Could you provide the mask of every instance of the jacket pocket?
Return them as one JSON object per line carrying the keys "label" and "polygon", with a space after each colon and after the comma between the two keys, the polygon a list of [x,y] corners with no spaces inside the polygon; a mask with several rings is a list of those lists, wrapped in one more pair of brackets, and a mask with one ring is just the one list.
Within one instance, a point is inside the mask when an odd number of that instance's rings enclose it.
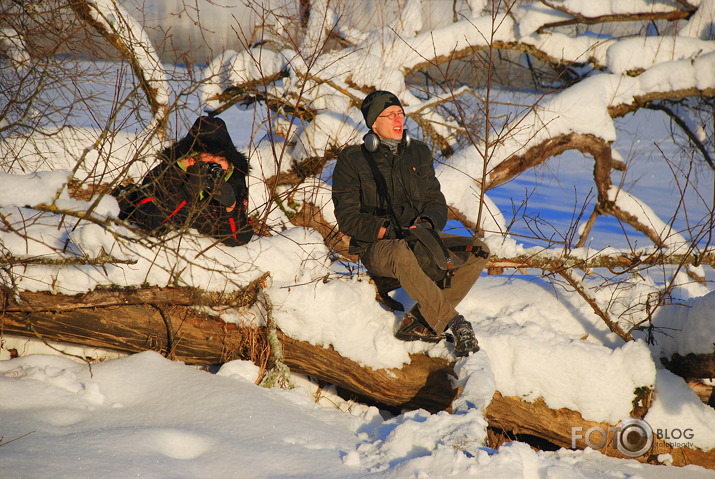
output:
{"label": "jacket pocket", "polygon": [[363,211],[372,211],[378,208],[380,204],[377,187],[372,178],[366,178],[364,176],[361,180],[360,194],[361,205]]}
{"label": "jacket pocket", "polygon": [[424,191],[426,186],[425,181],[425,172],[420,170],[419,166],[409,164],[406,176],[407,180],[407,193],[413,200],[421,203],[424,198]]}

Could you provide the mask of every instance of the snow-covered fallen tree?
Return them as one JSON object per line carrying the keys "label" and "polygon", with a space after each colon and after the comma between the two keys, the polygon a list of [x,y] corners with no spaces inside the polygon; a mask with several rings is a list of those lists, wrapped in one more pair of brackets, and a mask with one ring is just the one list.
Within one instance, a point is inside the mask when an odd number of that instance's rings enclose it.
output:
{"label": "snow-covered fallen tree", "polygon": [[[0,231],[5,332],[129,353],[150,348],[189,362],[212,363],[242,357],[280,371],[283,364],[386,406],[481,411],[493,430],[536,436],[568,448],[568,434],[556,426],[608,428],[635,414],[664,429],[688,420],[695,430],[712,421],[712,409],[678,390],[683,384],[660,369],[661,361],[686,378],[694,372],[673,366],[689,354],[712,361],[713,332],[704,313],[712,299],[706,277],[714,263],[708,235],[713,226],[711,209],[695,218],[685,204],[685,193],[708,198],[701,176],[711,175],[712,125],[696,118],[715,92],[715,46],[707,26],[713,2],[633,2],[628,12],[619,11],[621,3],[563,1],[522,3],[456,2],[454,15],[435,26],[420,2],[411,1],[376,25],[362,26],[342,2],[313,1],[305,21],[253,5],[264,21],[258,34],[236,31],[244,49],[220,52],[204,69],[161,66],[145,31],[113,2],[69,1],[73,24],[106,40],[125,61],[77,63],[37,50],[31,30],[22,30],[20,6],[9,7],[0,39],[10,67],[2,72],[12,82],[0,105]],[[345,238],[337,230],[330,200],[330,177],[336,150],[366,133],[358,107],[365,94],[375,87],[394,91],[403,101],[412,133],[432,146],[452,218],[474,234],[483,234],[494,255],[489,268],[547,272],[558,298],[571,310],[557,312],[564,324],[549,324],[556,305],[516,308],[519,301],[491,301],[476,290],[464,301],[484,350],[476,370],[454,364],[450,345],[403,344],[393,338],[396,315],[381,308],[357,261],[345,253]],[[172,115],[198,91],[198,107],[228,116],[246,113],[255,118],[245,150],[252,162],[251,205],[260,237],[243,247],[229,248],[194,234],[150,237],[117,219],[118,205],[106,192],[120,182],[137,179],[153,164]],[[593,159],[593,167],[581,186],[596,193],[574,202],[571,222],[558,238],[535,226],[529,247],[511,229],[521,209],[516,198],[512,219],[492,198],[507,184],[571,151]],[[674,177],[673,207],[658,215],[648,202],[628,189],[624,174],[639,157],[627,158],[613,146],[627,133],[618,119],[645,108],[668,112],[696,154],[662,158]],[[705,428],[693,444],[676,453],[660,443],[661,455],[642,456],[644,461],[706,464],[715,442]],[[500,82],[501,53],[524,64],[527,73],[547,79],[526,95]],[[594,246],[589,242],[597,222],[608,216],[618,219],[624,235],[618,246]],[[89,83],[81,72],[101,66],[96,79],[116,79],[97,94],[83,96]],[[486,79],[463,81],[455,73],[478,67]],[[638,32],[633,23],[658,24],[658,34]],[[669,400],[685,406],[682,415],[667,415]],[[43,12],[36,9],[27,25],[40,29]],[[17,349],[17,340],[3,338],[5,351]],[[483,386],[476,399],[467,394],[476,383]],[[135,321],[130,329],[121,323],[122,314]],[[705,367],[698,377],[714,373]]]}

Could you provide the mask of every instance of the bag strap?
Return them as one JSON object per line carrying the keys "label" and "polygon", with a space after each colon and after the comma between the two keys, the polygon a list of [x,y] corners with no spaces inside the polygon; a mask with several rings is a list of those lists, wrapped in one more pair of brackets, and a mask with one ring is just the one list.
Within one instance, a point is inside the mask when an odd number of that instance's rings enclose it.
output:
{"label": "bag strap", "polygon": [[462,245],[460,246],[450,246],[448,249],[454,252],[465,252],[470,253],[479,258],[487,259],[490,255],[484,251],[480,246],[470,245]]}
{"label": "bag strap", "polygon": [[391,217],[392,226],[395,231],[398,238],[403,238],[404,236],[401,226],[393,207],[389,192],[388,186],[383,174],[381,173],[372,153],[363,146],[363,150],[367,152],[366,159],[372,171],[377,188],[378,194],[387,206]]}

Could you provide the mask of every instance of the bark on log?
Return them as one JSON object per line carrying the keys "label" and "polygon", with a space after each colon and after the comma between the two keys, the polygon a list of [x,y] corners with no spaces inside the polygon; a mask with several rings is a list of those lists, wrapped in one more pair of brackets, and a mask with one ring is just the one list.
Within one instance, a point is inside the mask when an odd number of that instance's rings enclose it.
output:
{"label": "bark on log", "polygon": [[685,11],[677,8],[667,11],[612,14],[606,14],[592,17],[583,14],[577,11],[569,9],[563,6],[546,0],[542,0],[542,3],[548,7],[562,12],[571,17],[558,21],[546,23],[537,29],[538,33],[543,33],[549,29],[571,25],[594,25],[602,23],[641,21],[649,22],[653,22],[661,20],[670,21],[674,21],[687,19],[694,14],[692,10]]}
{"label": "bark on log", "polygon": [[609,144],[603,140],[590,134],[582,134],[570,133],[549,138],[541,143],[530,147],[522,153],[513,155],[500,163],[489,172],[485,189],[490,190],[511,180],[525,171],[543,163],[550,158],[571,150],[577,150],[584,154],[588,154],[595,158],[603,158],[603,164],[610,168],[625,170],[625,165],[621,162],[612,158]]}
{"label": "bark on log", "polygon": [[[527,402],[515,397],[504,397],[497,391],[485,412],[485,416],[490,426],[514,435],[533,435],[547,440],[557,446],[572,449],[572,427],[581,427],[580,432],[585,436],[590,428],[601,428],[608,436],[605,445],[598,451],[608,456],[621,458],[625,457],[615,447],[614,436],[617,432],[616,425],[584,420],[579,413],[568,409],[550,409],[540,398],[534,402]],[[657,455],[670,454],[672,458],[672,464],[678,466],[693,464],[715,470],[715,451],[704,451],[692,448],[675,448],[654,436],[653,445],[647,453],[634,459],[640,462],[658,464]],[[598,429],[594,429],[591,444],[599,444],[602,437],[598,434]],[[588,445],[584,439],[577,439],[575,443],[577,449],[583,449]]]}
{"label": "bark on log", "polygon": [[[18,300],[8,296],[0,318],[0,332],[131,353],[153,350],[173,359],[196,364],[219,364],[235,359],[248,359],[258,364],[267,360],[265,331],[241,327],[198,312],[191,306],[196,299],[196,292],[188,289],[167,289],[149,288],[135,291],[97,291],[72,297],[45,293],[20,293]],[[454,374],[449,361],[412,354],[411,362],[400,369],[374,370],[341,356],[331,348],[316,346],[278,334],[283,345],[284,361],[292,370],[322,379],[360,398],[395,408],[423,408],[433,412],[448,409],[456,394],[449,377]]]}
{"label": "bark on log", "polygon": [[[7,334],[15,334],[33,337],[48,341],[55,341],[114,350],[127,353],[154,350],[170,358],[198,364],[216,364],[239,358],[243,336],[238,326],[200,315],[186,305],[165,303],[143,304],[108,304],[108,299],[103,306],[91,307],[69,307],[61,304],[57,310],[21,310],[11,307],[5,310],[0,319],[0,328]],[[86,298],[79,298],[80,305],[86,306]],[[170,319],[168,325],[164,318]]]}
{"label": "bark on log", "polygon": [[498,268],[514,268],[518,269],[533,268],[548,271],[555,271],[577,269],[586,271],[596,268],[605,268],[614,272],[627,273],[641,267],[660,266],[664,265],[685,266],[690,265],[694,266],[707,265],[715,268],[715,252],[709,250],[700,255],[695,253],[681,254],[665,254],[661,252],[656,252],[652,254],[618,254],[594,255],[585,259],[574,256],[558,256],[543,254],[522,255],[506,258],[502,258],[495,255],[490,256],[487,266]]}
{"label": "bark on log", "polygon": [[451,363],[443,359],[430,357],[420,354],[410,354],[411,362],[398,369],[371,369],[341,356],[331,348],[316,347],[305,342],[295,340],[284,335],[279,335],[284,347],[285,363],[292,369],[324,380],[354,394],[356,399],[370,403],[376,402],[396,408],[423,408],[431,412],[449,409],[458,392],[451,386],[450,377],[455,375]]}
{"label": "bark on log", "polygon": [[715,409],[715,386],[711,384],[706,384],[706,381],[702,379],[698,379],[696,380],[691,380],[687,381],[689,388],[694,391],[701,401],[706,404]]}
{"label": "bark on log", "polygon": [[325,240],[325,244],[335,252],[344,257],[357,261],[357,256],[348,254],[350,238],[339,231],[337,227],[325,218],[320,208],[311,203],[304,203],[301,209],[292,220],[292,223],[298,226],[310,227],[319,232]]}

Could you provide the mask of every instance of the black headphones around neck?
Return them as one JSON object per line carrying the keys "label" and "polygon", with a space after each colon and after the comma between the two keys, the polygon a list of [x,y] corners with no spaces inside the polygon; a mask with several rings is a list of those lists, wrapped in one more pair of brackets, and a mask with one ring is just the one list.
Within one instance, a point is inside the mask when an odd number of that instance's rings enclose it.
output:
{"label": "black headphones around neck", "polygon": [[[380,137],[371,130],[363,137],[363,142],[366,149],[370,152],[374,152],[378,149],[380,142]],[[403,135],[402,141],[404,141],[405,147],[409,146],[411,141],[411,137],[408,130],[404,130]]]}

